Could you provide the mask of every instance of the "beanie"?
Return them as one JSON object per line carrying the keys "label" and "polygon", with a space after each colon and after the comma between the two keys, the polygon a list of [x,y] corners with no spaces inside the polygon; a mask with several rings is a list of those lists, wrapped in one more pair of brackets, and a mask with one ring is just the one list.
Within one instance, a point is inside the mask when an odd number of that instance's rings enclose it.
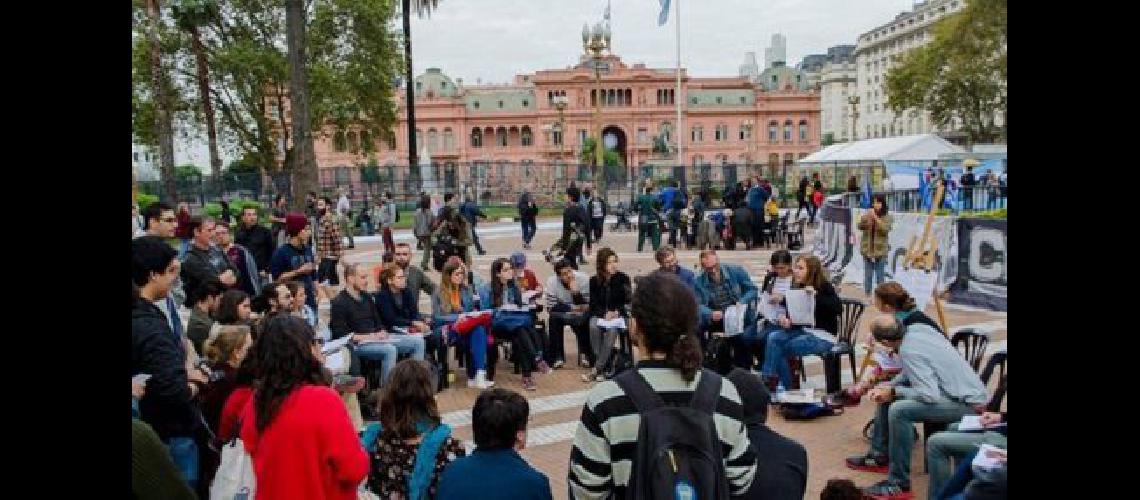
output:
{"label": "beanie", "polygon": [[285,229],[288,236],[293,237],[299,234],[308,224],[308,219],[303,214],[295,213],[290,213],[286,215]]}

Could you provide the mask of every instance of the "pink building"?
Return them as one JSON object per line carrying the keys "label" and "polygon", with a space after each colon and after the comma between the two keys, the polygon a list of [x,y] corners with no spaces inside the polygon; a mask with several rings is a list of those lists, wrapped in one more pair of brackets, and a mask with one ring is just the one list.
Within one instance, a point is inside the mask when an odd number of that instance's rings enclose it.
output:
{"label": "pink building", "polygon": [[[428,152],[432,169],[408,168],[405,91],[398,91],[398,122],[389,137],[372,137],[365,131],[328,129],[314,146],[325,184],[359,183],[359,165],[369,160],[360,153],[360,141],[374,141],[372,156],[381,166],[381,175],[401,179],[426,173],[440,186],[450,188],[476,180],[488,188],[516,192],[520,184],[542,185],[545,179],[589,176],[577,171],[577,155],[584,138],[596,136],[595,104],[598,94],[594,71],[586,55],[575,66],[520,75],[509,85],[466,85],[431,67],[415,79],[417,147]],[[797,91],[793,82],[781,81],[772,90],[751,82],[745,77],[690,78],[682,69],[684,127],[682,163],[690,165],[738,164],[773,178],[795,160],[820,149],[820,96],[815,91]],[[652,159],[663,164],[664,157],[652,154],[653,137],[665,132],[671,145],[675,119],[675,69],[653,69],[640,64],[626,65],[617,55],[607,55],[601,77],[603,143],[617,151],[631,176],[638,176],[637,167]],[[559,94],[568,99],[562,114],[553,105]]]}

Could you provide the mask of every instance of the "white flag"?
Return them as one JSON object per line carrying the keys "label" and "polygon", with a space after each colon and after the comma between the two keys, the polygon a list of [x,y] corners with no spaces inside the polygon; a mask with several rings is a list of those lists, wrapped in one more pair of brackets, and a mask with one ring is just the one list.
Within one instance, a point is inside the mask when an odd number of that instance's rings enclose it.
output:
{"label": "white flag", "polygon": [[667,22],[670,3],[670,0],[659,0],[662,7],[658,20],[658,25],[661,26]]}

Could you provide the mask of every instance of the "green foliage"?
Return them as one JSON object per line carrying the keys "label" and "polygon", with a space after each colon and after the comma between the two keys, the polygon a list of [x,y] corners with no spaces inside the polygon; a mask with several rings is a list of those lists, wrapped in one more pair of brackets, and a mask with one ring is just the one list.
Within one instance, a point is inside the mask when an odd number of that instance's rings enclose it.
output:
{"label": "green foliage", "polygon": [[[580,157],[583,164],[594,165],[596,160],[596,155],[595,148],[597,143],[596,139],[588,137],[583,141]],[[615,151],[604,149],[603,154],[603,164],[608,167],[621,166],[622,159],[620,155]]]}
{"label": "green foliage", "polygon": [[200,178],[202,174],[200,169],[194,165],[190,164],[184,164],[175,167],[175,175],[178,180],[183,182],[188,181],[196,180]]}
{"label": "green foliage", "polygon": [[832,145],[836,142],[834,138],[834,133],[828,132],[830,133],[823,134],[821,141],[821,146],[824,147]]}
{"label": "green foliage", "polygon": [[210,202],[205,204],[203,208],[203,213],[212,218],[216,219],[220,218],[221,214],[221,207],[219,203],[214,202]]}
{"label": "green foliage", "polygon": [[889,107],[898,115],[913,107],[929,111],[933,122],[946,127],[956,118],[971,142],[994,140],[997,130],[994,123],[995,113],[1006,113],[1007,87],[1007,2],[1003,0],[970,0],[965,8],[941,21],[933,28],[934,40],[923,46],[912,50],[888,74],[886,80]]}
{"label": "green foliage", "polygon": [[241,159],[235,160],[228,165],[224,170],[224,173],[229,174],[235,174],[239,175],[246,174],[257,174],[260,170],[253,157],[250,155],[244,155]]}
{"label": "green foliage", "polygon": [[361,182],[368,184],[373,184],[381,182],[382,178],[380,173],[380,169],[375,159],[371,159],[366,165],[359,165],[359,169],[361,174]]}
{"label": "green foliage", "polygon": [[137,203],[140,209],[140,212],[147,207],[155,202],[159,201],[159,197],[155,195],[140,192],[137,197]]}

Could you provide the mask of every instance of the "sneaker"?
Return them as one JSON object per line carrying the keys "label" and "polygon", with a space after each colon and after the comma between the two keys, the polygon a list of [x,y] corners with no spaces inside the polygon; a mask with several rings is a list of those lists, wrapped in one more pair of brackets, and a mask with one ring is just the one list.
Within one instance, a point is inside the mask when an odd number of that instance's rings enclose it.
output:
{"label": "sneaker", "polygon": [[580,367],[589,368],[591,367],[588,357],[584,354],[580,354],[578,358],[578,364]]}
{"label": "sneaker", "polygon": [[871,453],[846,458],[846,466],[851,469],[870,472],[880,473],[884,474],[888,472],[889,464],[889,458],[884,455],[879,455]]}
{"label": "sneaker", "polygon": [[493,386],[493,381],[486,380],[486,372],[483,370],[478,370],[474,378],[472,379],[468,379],[467,383],[469,388],[474,388],[482,390],[487,389]]}
{"label": "sneaker", "polygon": [[543,360],[538,360],[536,364],[536,368],[538,372],[544,375],[549,374],[552,370],[550,366]]}
{"label": "sneaker", "polygon": [[840,407],[838,406],[849,407],[854,407],[859,405],[862,396],[853,394],[847,390],[842,390],[828,396],[826,403],[829,406]]}
{"label": "sneaker", "polygon": [[898,499],[899,500],[909,500],[914,498],[909,484],[896,482],[891,480],[884,480],[862,490],[865,496],[878,500]]}
{"label": "sneaker", "polygon": [[344,376],[338,376],[334,380],[336,390],[341,393],[356,393],[363,389],[366,380],[362,377]]}
{"label": "sneaker", "polygon": [[560,369],[565,365],[565,361],[561,359],[556,359],[558,360],[555,360],[552,366],[553,369]]}
{"label": "sneaker", "polygon": [[580,379],[583,383],[587,383],[594,382],[596,377],[599,376],[592,371],[581,375]]}
{"label": "sneaker", "polygon": [[522,377],[522,384],[524,389],[529,391],[533,391],[537,390],[537,385],[533,378],[534,377]]}

